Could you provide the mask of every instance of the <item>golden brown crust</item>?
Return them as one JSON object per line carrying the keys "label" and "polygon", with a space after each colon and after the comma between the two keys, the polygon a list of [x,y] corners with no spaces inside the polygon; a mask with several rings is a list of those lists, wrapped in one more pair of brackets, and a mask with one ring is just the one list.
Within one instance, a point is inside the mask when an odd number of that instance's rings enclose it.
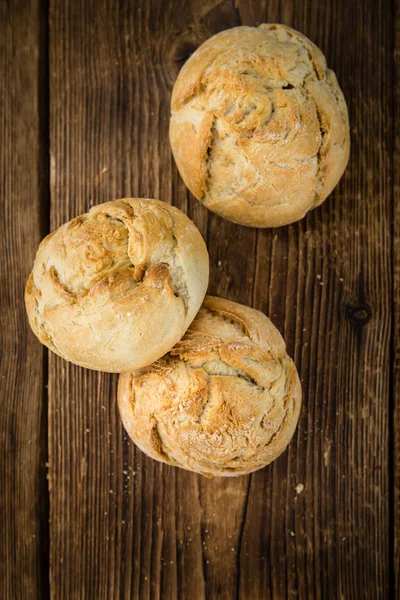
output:
{"label": "golden brown crust", "polygon": [[298,419],[301,402],[301,387],[295,366],[287,355],[284,341],[278,331],[266,316],[255,310],[230,301],[208,296],[185,335],[168,354],[149,367],[120,375],[118,398],[121,417],[128,434],[143,451],[154,459],[200,473],[207,476],[235,476],[245,474],[263,467],[279,456],[285,449],[293,435]]}
{"label": "golden brown crust", "polygon": [[32,272],[27,282],[25,298],[29,320],[33,330],[42,343],[67,360],[88,368],[111,372],[123,372],[150,364],[164,354],[181,338],[200,307],[208,284],[208,256],[205,244],[197,228],[182,212],[160,201],[144,199],[122,199],[93,207],[89,213],[80,216],[65,224],[44,239],[39,247]]}
{"label": "golden brown crust", "polygon": [[350,143],[347,107],[334,73],[328,69],[322,52],[301,33],[283,25],[265,24],[255,28],[242,26],[222,32],[206,41],[185,63],[174,86],[171,106],[170,141],[175,160],[182,177],[192,193],[211,210],[228,219],[244,225],[262,227],[281,226],[298,220],[327,197],[339,181],[348,162]]}

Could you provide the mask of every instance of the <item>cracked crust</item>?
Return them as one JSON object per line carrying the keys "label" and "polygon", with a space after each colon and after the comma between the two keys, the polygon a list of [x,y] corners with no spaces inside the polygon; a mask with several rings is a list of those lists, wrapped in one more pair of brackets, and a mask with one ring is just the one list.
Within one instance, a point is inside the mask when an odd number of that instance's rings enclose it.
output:
{"label": "cracked crust", "polygon": [[174,86],[171,106],[170,141],[175,160],[182,177],[192,193],[214,212],[239,224],[260,227],[275,227],[298,221],[311,209],[321,204],[337,184],[345,169],[349,158],[350,142],[347,106],[334,73],[327,68],[324,55],[310,40],[297,31],[282,25],[263,24],[256,28],[242,26],[219,33],[204,43],[185,63]]}
{"label": "cracked crust", "polygon": [[177,209],[157,200],[139,199],[121,199],[94,207],[89,212],[70,221],[45,238],[39,246],[33,269],[26,286],[25,300],[31,327],[41,342],[65,359],[87,368],[109,372],[121,372],[139,368],[149,364],[167,352],[183,335],[202,303],[208,284],[208,253],[200,233],[187,216]]}
{"label": "cracked crust", "polygon": [[154,459],[208,476],[238,476],[261,468],[277,458],[285,449],[292,437],[297,424],[301,403],[301,388],[296,368],[286,352],[285,344],[279,332],[265,315],[251,308],[219,298],[207,296],[200,311],[184,336],[169,353],[147,368],[120,375],[118,394],[120,414],[127,432],[140,449]]}

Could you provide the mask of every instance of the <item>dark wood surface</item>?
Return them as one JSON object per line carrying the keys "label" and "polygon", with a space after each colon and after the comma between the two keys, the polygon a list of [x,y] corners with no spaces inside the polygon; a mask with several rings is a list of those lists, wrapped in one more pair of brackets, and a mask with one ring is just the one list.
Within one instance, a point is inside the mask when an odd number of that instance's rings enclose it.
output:
{"label": "dark wood surface", "polygon": [[47,432],[46,367],[47,353],[32,337],[26,317],[23,297],[25,285],[38,244],[48,228],[48,166],[46,72],[42,67],[46,43],[46,31],[40,22],[38,0],[0,2],[0,186],[1,194],[0,217],[0,520],[0,597],[5,599],[18,598],[46,598],[48,589],[48,493],[46,477]]}
{"label": "dark wood surface", "polygon": [[392,258],[393,276],[393,313],[392,352],[392,374],[391,409],[393,416],[390,422],[391,427],[390,431],[392,445],[391,449],[390,464],[392,476],[391,499],[391,517],[393,521],[393,545],[390,550],[393,554],[393,565],[394,569],[393,580],[394,589],[400,597],[400,172],[398,167],[400,159],[400,139],[398,125],[400,121],[400,5],[397,3],[394,18],[395,27],[394,46],[394,101],[393,108],[394,112],[393,145],[393,226],[392,230],[393,236]]}
{"label": "dark wood surface", "polygon": [[[144,0],[116,1],[5,1],[0,8],[1,181],[2,201],[1,321],[0,520],[0,598],[107,599],[196,599],[385,598],[399,594],[400,540],[395,518],[400,512],[400,409],[395,399],[400,387],[400,350],[399,181],[394,162],[396,114],[400,119],[394,75],[395,57],[399,67],[399,33],[394,39],[395,8],[390,0],[356,0],[186,1]],[[129,195],[160,198],[187,212],[206,238],[211,258],[210,292],[263,310],[281,330],[302,377],[304,401],[298,429],[288,450],[268,468],[235,480],[210,480],[151,461],[133,446],[122,429],[116,405],[117,376],[91,372],[69,364],[43,349],[28,329],[22,300],[23,288],[40,237],[74,216],[103,201]],[[211,34],[239,24],[253,25],[263,22],[283,22],[301,30],[320,46],[336,73],[348,101],[352,136],[351,162],[340,184],[325,203],[299,223],[272,231],[238,227],[206,211],[187,191],[174,166],[168,142],[169,102],[174,79],[187,57]]]}

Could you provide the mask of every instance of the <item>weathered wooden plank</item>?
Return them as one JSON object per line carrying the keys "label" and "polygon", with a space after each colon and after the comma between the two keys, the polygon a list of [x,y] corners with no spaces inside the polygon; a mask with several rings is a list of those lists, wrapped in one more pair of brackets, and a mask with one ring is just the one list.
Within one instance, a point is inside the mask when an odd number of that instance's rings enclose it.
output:
{"label": "weathered wooden plank", "polygon": [[[67,0],[51,3],[50,28],[52,195],[52,227],[102,201],[128,195],[158,197],[188,211],[208,240],[211,263],[210,291],[263,309],[283,332],[303,378],[304,404],[300,425],[290,449],[271,466],[251,476],[232,481],[208,480],[154,463],[135,450],[122,431],[115,404],[116,377],[90,373],[51,357],[49,399],[51,510],[51,581],[53,597],[211,598],[358,597],[385,597],[388,584],[388,400],[390,305],[390,221],[391,129],[383,126],[390,121],[390,2],[256,2],[96,2],[76,3]],[[238,227],[212,215],[189,196],[174,167],[168,144],[169,98],[175,75],[191,51],[211,34],[234,25],[267,21],[283,21],[305,32],[321,46],[338,75],[349,103],[353,145],[350,166],[333,197],[299,224],[272,231],[259,231]],[[302,483],[305,491],[296,495],[296,484]]]}
{"label": "weathered wooden plank", "polygon": [[[241,598],[272,598],[298,595],[302,598],[387,597],[389,577],[389,508],[388,435],[391,268],[390,264],[391,206],[391,128],[384,125],[390,121],[391,83],[390,2],[306,2],[268,3],[264,12],[256,10],[253,3],[238,2],[239,11],[244,22],[282,21],[302,31],[320,46],[337,75],[349,104],[352,139],[352,153],[350,163],[342,182],[328,201],[299,224],[274,231],[259,232],[254,306],[267,312],[283,333],[301,373],[304,393],[304,405],[297,434],[288,451],[270,467],[253,476],[242,543],[248,550],[241,553],[241,571],[251,575],[241,578]],[[304,484],[304,491],[297,496],[295,488],[298,483]],[[254,532],[258,532],[258,540],[254,548]]]}
{"label": "weathered wooden plank", "polygon": [[[66,364],[52,356],[50,362],[50,389],[51,569],[52,595],[57,598],[71,595],[145,597],[175,597],[178,592],[184,597],[205,596],[204,576],[207,560],[202,551],[207,534],[201,503],[202,485],[197,476],[158,465],[144,457],[124,438],[115,407],[115,377],[87,372]],[[180,15],[177,6],[145,2],[119,5],[114,10],[99,4],[54,3],[51,7],[50,27],[52,191],[52,227],[99,202],[125,195],[159,197],[186,210],[188,194],[174,167],[168,143],[169,99],[172,85],[185,53],[194,48],[186,43],[193,20],[198,24],[200,38],[194,37],[197,45],[214,31],[237,24],[237,13],[226,6],[203,5],[194,17],[188,5]],[[228,237],[234,227],[214,217],[209,238],[219,237],[210,258],[220,271],[223,264],[240,262],[229,286],[236,298],[251,304],[253,255],[234,245],[227,252],[221,230]],[[227,527],[232,537],[243,513],[247,484],[243,479],[236,482],[238,500],[232,503],[231,511],[239,513]],[[236,590],[235,555],[229,560],[220,553],[219,564],[228,575],[227,594]],[[208,211],[192,202],[189,212],[206,235]],[[242,229],[240,235],[245,247],[255,248],[255,231]],[[245,270],[250,292],[239,292]],[[206,492],[205,501],[213,496],[213,489]]]}
{"label": "weathered wooden plank", "polygon": [[391,491],[393,495],[392,511],[391,516],[393,520],[393,540],[391,562],[394,597],[400,597],[400,173],[398,167],[400,156],[400,132],[399,128],[400,116],[400,6],[395,3],[394,28],[394,111],[393,117],[394,129],[393,148],[394,152],[393,165],[393,182],[394,186],[393,203],[393,248],[392,253],[393,275],[393,312],[392,377],[392,403],[391,407],[393,412],[391,431],[392,435],[391,456],[391,464],[393,468],[393,487]]}
{"label": "weathered wooden plank", "polygon": [[47,451],[45,376],[47,354],[30,331],[24,308],[24,288],[40,238],[46,233],[48,216],[48,153],[46,107],[46,15],[40,12],[40,2],[36,0],[18,0],[0,3],[0,116],[0,193],[1,197],[0,220],[0,250],[2,259],[0,266],[0,387],[1,391],[0,420],[0,598],[46,598],[48,594],[48,495],[45,466]]}

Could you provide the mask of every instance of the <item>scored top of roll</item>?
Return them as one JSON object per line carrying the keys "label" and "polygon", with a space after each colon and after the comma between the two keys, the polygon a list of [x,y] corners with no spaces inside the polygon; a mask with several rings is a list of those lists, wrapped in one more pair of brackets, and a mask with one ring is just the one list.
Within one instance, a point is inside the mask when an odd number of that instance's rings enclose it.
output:
{"label": "scored top of roll", "polygon": [[294,363],[287,355],[284,341],[276,328],[266,316],[251,308],[219,298],[207,296],[200,311],[184,336],[169,353],[147,368],[120,375],[118,395],[121,418],[131,438],[148,455],[160,461],[209,476],[237,476],[259,469],[278,457],[288,445],[296,427],[301,403],[301,386]]}
{"label": "scored top of roll", "polygon": [[177,209],[157,200],[129,198],[94,206],[88,213],[80,216],[63,225],[44,239],[40,245],[26,289],[26,305],[31,327],[42,343],[67,360],[88,368],[112,372],[122,372],[142,367],[149,364],[164,354],[180,339],[195,316],[203,300],[208,284],[208,253],[200,233],[187,216]]}
{"label": "scored top of roll", "polygon": [[348,162],[350,142],[346,102],[333,71],[327,68],[325,57],[315,44],[302,34],[284,25],[264,24],[257,27],[242,26],[224,31],[212,37],[200,46],[182,67],[174,86],[171,106],[170,141],[176,163],[182,177],[192,193],[210,209],[225,218],[240,224],[258,227],[272,227],[284,225],[301,219],[307,211],[317,206],[329,195],[340,179]]}

